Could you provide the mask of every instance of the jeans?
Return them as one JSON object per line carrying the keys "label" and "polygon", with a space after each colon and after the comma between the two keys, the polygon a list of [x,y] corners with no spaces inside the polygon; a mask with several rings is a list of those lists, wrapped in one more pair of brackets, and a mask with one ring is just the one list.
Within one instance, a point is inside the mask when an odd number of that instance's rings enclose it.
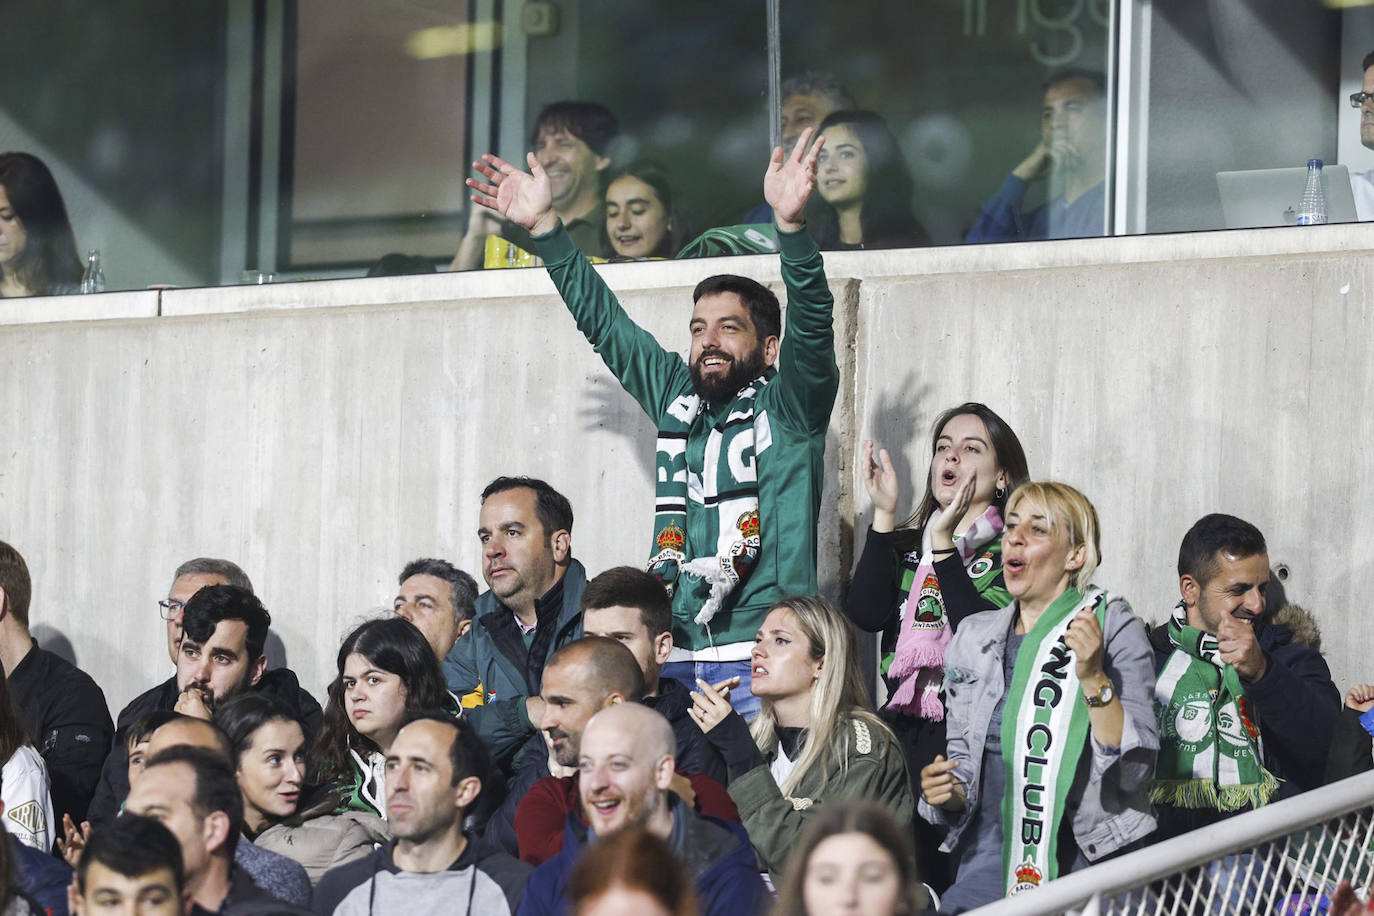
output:
{"label": "jeans", "polygon": [[750,690],[752,665],[750,659],[725,662],[672,662],[665,664],[661,671],[661,676],[669,677],[682,683],[694,692],[697,688],[696,679],[701,679],[712,685],[731,677],[739,676],[740,685],[732,689],[730,696],[732,707],[748,721],[752,721],[761,709],[761,702]]}

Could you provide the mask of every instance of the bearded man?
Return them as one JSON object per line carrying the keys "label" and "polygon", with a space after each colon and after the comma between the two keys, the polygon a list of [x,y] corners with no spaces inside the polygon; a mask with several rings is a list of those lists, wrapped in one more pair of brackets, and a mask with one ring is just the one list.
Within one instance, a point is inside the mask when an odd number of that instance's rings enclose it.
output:
{"label": "bearded man", "polygon": [[764,178],[764,194],[775,215],[788,305],[784,338],[777,296],[753,279],[732,275],[710,276],[695,287],[688,360],[667,349],[631,320],[568,234],[554,209],[549,175],[532,154],[528,173],[488,153],[474,166],[486,180],[468,179],[473,201],[528,229],[566,306],[609,369],[658,426],[655,533],[647,567],[672,593],[674,649],[662,673],[694,686],[697,678],[735,688],[732,702],[747,716],[758,710],[758,702],[749,691],[749,655],[756,632],[771,606],[784,596],[816,593],[817,522],[823,481],[824,441],[840,380],[834,351],[833,302],[819,253],[804,224],[803,207],[815,187],[820,139],[808,150],[813,131],[807,129],[787,157],[775,147]]}

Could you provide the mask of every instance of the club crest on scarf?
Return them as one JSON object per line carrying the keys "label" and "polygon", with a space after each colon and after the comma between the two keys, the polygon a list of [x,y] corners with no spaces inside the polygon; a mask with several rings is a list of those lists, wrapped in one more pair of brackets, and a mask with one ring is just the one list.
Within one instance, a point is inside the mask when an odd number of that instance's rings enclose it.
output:
{"label": "club crest on scarf", "polygon": [[1015,870],[1015,883],[1007,895],[1014,896],[1037,888],[1043,880],[1043,874],[1028,857],[1025,862]]}

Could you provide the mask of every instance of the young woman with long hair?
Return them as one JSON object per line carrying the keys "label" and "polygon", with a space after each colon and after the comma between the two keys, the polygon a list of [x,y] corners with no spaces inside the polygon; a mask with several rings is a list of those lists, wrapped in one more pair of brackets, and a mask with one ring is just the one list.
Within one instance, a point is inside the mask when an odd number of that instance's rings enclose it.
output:
{"label": "young woman with long hair", "polygon": [[78,255],[73,232],[63,198],[49,169],[38,157],[22,152],[0,153],[0,298],[72,293],[79,292],[83,267]]}
{"label": "young woman with long hair", "polygon": [[777,874],[810,815],[838,799],[868,799],[884,804],[898,819],[909,820],[915,805],[905,761],[894,735],[870,709],[850,625],[841,610],[819,597],[796,597],[776,603],[759,629],[752,655],[752,691],[761,701],[761,710],[751,726],[729,705],[728,688],[699,681],[692,716],[727,762],[728,788],[762,865]]}
{"label": "young woman with long hair", "polygon": [[914,195],[913,181],[892,132],[882,117],[870,111],[848,110],[830,113],[819,126],[816,135],[825,137],[825,147],[819,155],[817,167],[817,192],[808,207],[807,222],[821,250],[921,247],[931,245],[931,239],[914,215],[911,202]]}

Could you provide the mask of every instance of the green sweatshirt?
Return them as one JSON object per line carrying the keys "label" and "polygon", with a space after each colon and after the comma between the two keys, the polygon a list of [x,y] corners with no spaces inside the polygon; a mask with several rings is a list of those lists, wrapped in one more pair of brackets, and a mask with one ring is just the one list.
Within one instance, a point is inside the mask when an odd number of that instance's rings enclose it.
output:
{"label": "green sweatshirt", "polygon": [[[673,594],[673,660],[746,660],[756,632],[771,605],[783,597],[816,593],[817,522],[823,483],[825,438],[840,379],[834,351],[833,302],[816,244],[804,228],[794,233],[778,231],[783,279],[787,293],[784,331],[774,376],[756,398],[755,425],[770,432],[756,443],[761,549],[757,564],[745,581],[730,594],[708,628],[693,621],[710,590],[704,581],[684,576]],[[668,350],[627,316],[615,297],[561,226],[535,240],[549,273],[578,326],[619,382],[657,425],[674,399],[694,391],[688,366],[680,354]],[[716,547],[703,506],[687,500],[687,559],[715,555]],[[701,475],[710,426],[729,405],[709,405],[688,436],[688,474]]]}

